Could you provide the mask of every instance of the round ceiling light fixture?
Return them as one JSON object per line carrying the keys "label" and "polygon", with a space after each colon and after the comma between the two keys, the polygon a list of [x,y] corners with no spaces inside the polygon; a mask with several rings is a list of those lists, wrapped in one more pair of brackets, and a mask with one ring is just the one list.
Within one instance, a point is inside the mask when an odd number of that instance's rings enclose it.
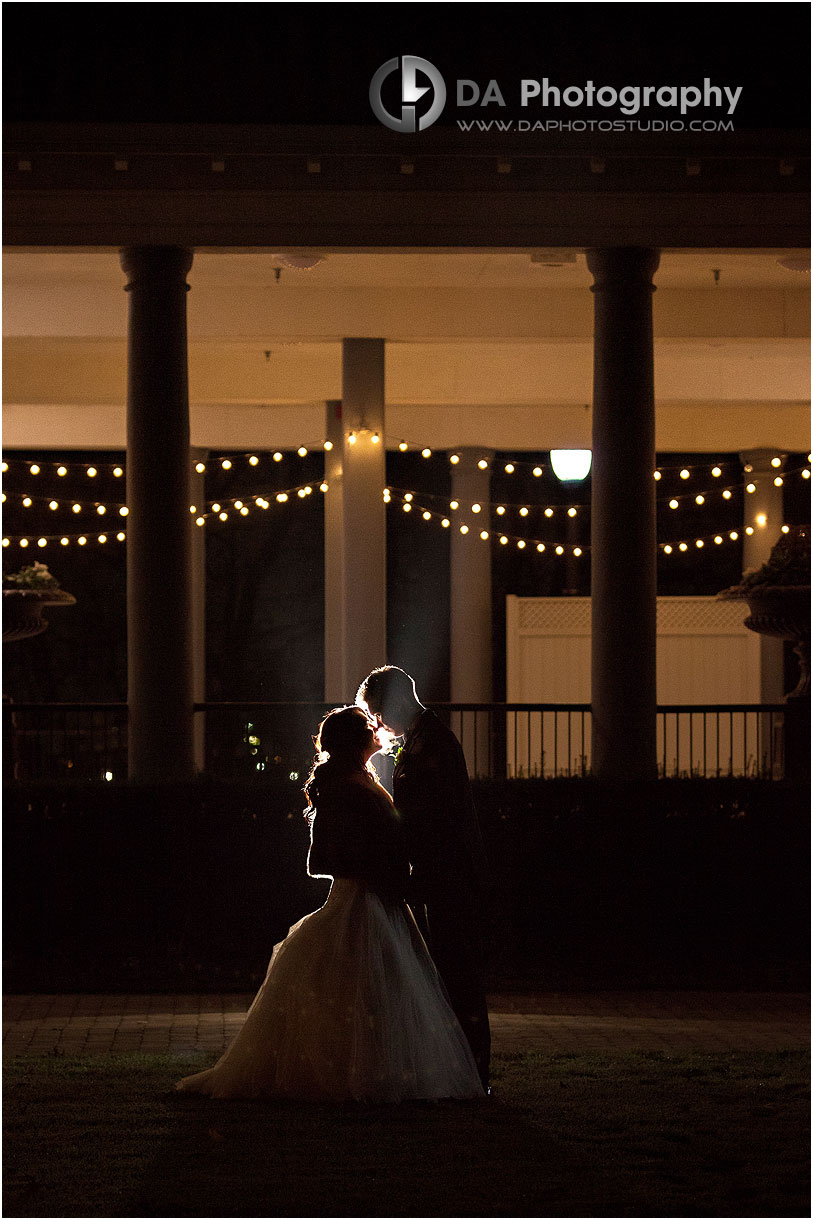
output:
{"label": "round ceiling light fixture", "polygon": [[789,256],[777,260],[778,264],[785,269],[795,272],[805,274],[809,274],[811,270],[811,262],[810,255]]}
{"label": "round ceiling light fixture", "polygon": [[277,263],[281,266],[290,269],[306,271],[310,271],[325,261],[323,256],[310,253],[278,253],[273,256]]}

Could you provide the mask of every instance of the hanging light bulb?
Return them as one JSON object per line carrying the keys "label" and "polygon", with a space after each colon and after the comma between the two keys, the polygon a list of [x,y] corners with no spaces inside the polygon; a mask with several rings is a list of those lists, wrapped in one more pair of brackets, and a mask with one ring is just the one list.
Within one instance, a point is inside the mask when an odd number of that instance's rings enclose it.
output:
{"label": "hanging light bulb", "polygon": [[543,469],[538,466],[533,468],[533,472],[534,477],[541,477],[543,473]]}
{"label": "hanging light bulb", "polygon": [[279,451],[275,451],[272,456],[274,462],[281,462],[283,459],[283,454]]}
{"label": "hanging light bulb", "polygon": [[224,459],[221,463],[222,469],[227,470],[231,469],[233,463],[228,459]]}
{"label": "hanging light bulb", "polygon": [[400,452],[405,452],[408,450],[408,444],[404,441],[400,441],[398,447]]}
{"label": "hanging light bulb", "polygon": [[307,447],[300,446],[297,451],[298,455],[302,458],[306,457],[308,453]]}
{"label": "hanging light bulb", "polygon": [[480,470],[484,470],[488,469],[488,462],[485,458],[478,459],[478,467]]}
{"label": "hanging light bulb", "polygon": [[432,454],[431,448],[426,447],[421,452],[421,456],[426,459],[430,458]]}
{"label": "hanging light bulb", "polygon": [[[114,477],[119,478],[124,475],[124,471],[120,466],[116,466],[113,470]],[[203,466],[204,471],[206,466]]]}
{"label": "hanging light bulb", "polygon": [[683,480],[688,480],[690,477],[690,473],[689,469],[683,468],[680,472],[680,478]]}
{"label": "hanging light bulb", "polygon": [[355,446],[357,439],[355,432],[351,431],[348,436],[348,443]]}
{"label": "hanging light bulb", "polygon": [[458,454],[454,453],[454,454],[450,455],[450,464],[455,465],[459,464],[460,458]]}
{"label": "hanging light bulb", "polygon": [[96,467],[90,466],[87,470],[87,475],[92,478],[96,476],[97,472]]}
{"label": "hanging light bulb", "polygon": [[323,447],[325,451],[331,451],[333,448],[333,444],[331,440],[327,440],[323,443]]}
{"label": "hanging light bulb", "polygon": [[721,468],[718,466],[714,466],[711,471],[712,476],[716,478],[721,476],[722,472]]}

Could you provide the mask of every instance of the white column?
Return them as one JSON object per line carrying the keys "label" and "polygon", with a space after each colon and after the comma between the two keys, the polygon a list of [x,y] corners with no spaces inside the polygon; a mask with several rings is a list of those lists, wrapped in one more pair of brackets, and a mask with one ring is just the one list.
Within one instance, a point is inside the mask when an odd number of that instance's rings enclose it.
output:
{"label": "white column", "polygon": [[[770,463],[775,452],[767,450],[755,450],[740,455],[744,468],[744,488],[754,484],[756,490],[752,493],[744,489],[743,544],[743,567],[745,571],[760,568],[769,558],[772,547],[780,539],[783,520],[783,488],[775,486],[774,480],[781,472]],[[763,703],[781,702],[784,692],[784,652],[782,639],[760,635],[760,696]],[[754,531],[750,535],[745,532],[749,527]]]}
{"label": "white column", "polygon": [[386,527],[383,494],[385,483],[385,341],[381,339],[349,339],[343,341],[342,402],[327,405],[327,439],[333,443],[326,462],[325,539],[325,698],[330,701],[351,702],[361,681],[371,669],[386,662]]}
{"label": "white column", "polygon": [[[191,615],[193,700],[196,704],[206,700],[206,651],[205,628],[206,572],[205,527],[192,526],[191,558],[192,610]],[[193,447],[190,451],[191,470],[190,481],[190,504],[201,510],[205,510],[205,472],[198,472],[195,468],[197,464],[206,462],[210,451]],[[193,743],[195,767],[199,772],[205,769],[205,713],[196,713],[193,718]],[[198,514],[192,517],[193,523]]]}
{"label": "white column", "polygon": [[656,549],[654,464],[655,453],[654,369],[652,315],[652,277],[658,265],[658,251],[646,248],[589,249],[586,260],[595,280],[593,455],[591,532],[592,556],[592,648],[591,677],[593,774],[601,780],[651,779],[656,776]]}
{"label": "white column", "polygon": [[[491,462],[493,451],[469,449],[459,449],[460,462],[452,468],[452,497],[460,502],[460,509],[453,519],[454,527],[450,542],[451,702],[492,702],[492,650],[491,543],[480,539],[480,530],[490,530],[490,471],[478,467],[478,461]],[[481,504],[481,513],[471,513],[471,504]],[[460,534],[459,524],[469,525],[469,533]]]}
{"label": "white column", "polygon": [[[491,463],[493,451],[474,449],[458,449],[460,461],[452,467],[452,497],[459,502],[460,508],[452,517],[454,527],[450,539],[450,625],[451,667],[450,700],[459,703],[491,703],[493,696],[492,665],[492,617],[491,542],[480,538],[481,530],[490,530],[490,471],[477,465],[480,461]],[[457,728],[470,774],[488,774],[490,770],[489,732],[490,716],[485,713],[462,713]],[[469,525],[468,533],[462,534],[459,527],[463,524]],[[474,504],[482,506],[478,513],[471,512]]]}
{"label": "white column", "polygon": [[127,478],[127,530],[128,744],[130,779],[143,783],[183,782],[194,776],[191,605],[190,443],[187,369],[186,276],[192,265],[192,251],[176,246],[133,246],[120,251],[120,262],[128,277]]}

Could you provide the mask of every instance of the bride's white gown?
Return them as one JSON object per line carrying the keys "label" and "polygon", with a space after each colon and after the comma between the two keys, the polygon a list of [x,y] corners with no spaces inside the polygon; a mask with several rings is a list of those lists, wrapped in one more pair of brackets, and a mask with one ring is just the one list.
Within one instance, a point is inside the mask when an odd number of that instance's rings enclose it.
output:
{"label": "bride's white gown", "polygon": [[484,1094],[469,1044],[447,1000],[439,976],[406,904],[383,900],[363,882],[341,877],[334,880],[326,905],[299,921],[274,951],[265,980],[250,1008],[243,1028],[214,1067],[183,1079],[176,1088],[217,1098],[289,1098],[322,1101],[396,1102],[406,1099],[472,1098]]}

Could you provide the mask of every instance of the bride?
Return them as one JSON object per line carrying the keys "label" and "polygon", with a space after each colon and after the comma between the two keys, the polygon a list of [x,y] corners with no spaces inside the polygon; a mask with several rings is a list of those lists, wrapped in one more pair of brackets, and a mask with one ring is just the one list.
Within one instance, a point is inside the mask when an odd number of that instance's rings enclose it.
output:
{"label": "bride", "polygon": [[369,759],[380,747],[374,726],[363,710],[353,705],[330,712],[321,723],[316,743],[319,752],[305,787],[311,829],[308,874],[334,878],[326,904],[297,923],[274,950],[267,975],[236,1038],[213,1067],[179,1081],[178,1090],[220,1098],[289,1098],[319,1101],[397,1102],[406,1099],[472,1098],[484,1093],[469,1045],[447,999],[435,967],[405,901],[409,872],[400,822],[388,793],[380,786]]}

